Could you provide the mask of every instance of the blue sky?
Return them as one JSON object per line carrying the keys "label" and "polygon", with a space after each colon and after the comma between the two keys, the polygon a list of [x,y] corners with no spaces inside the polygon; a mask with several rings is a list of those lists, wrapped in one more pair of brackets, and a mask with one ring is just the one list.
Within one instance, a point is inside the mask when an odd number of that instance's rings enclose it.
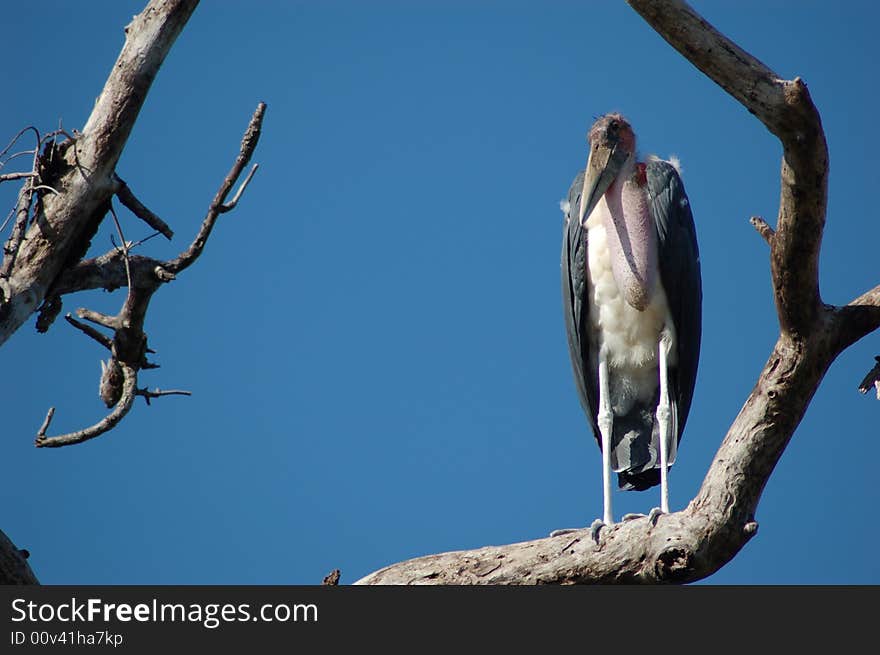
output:
{"label": "blue sky", "polygon": [[[576,399],[567,353],[559,293],[560,200],[586,157],[585,134],[595,115],[618,109],[631,119],[644,153],[680,156],[698,230],[704,286],[704,339],[694,404],[670,483],[673,510],[692,499],[727,428],[744,402],[778,335],[765,244],[747,221],[754,214],[775,222],[781,147],[762,125],[662,41],[623,2],[377,2],[206,2],[197,9],[157,78],[117,170],[137,195],[176,230],[175,241],[149,240],[143,253],[170,257],[186,246],[237,151],[241,135],[258,100],[268,104],[255,178],[237,209],[222,218],[200,262],[154,297],[146,328],[161,368],[141,374],[142,385],[190,389],[194,396],[139,403],[116,431],[81,446],[48,451],[32,448],[33,436],[50,404],[58,407],[53,428],[63,432],[94,423],[104,411],[97,394],[100,349],[60,320],[47,335],[36,335],[31,320],[0,351],[4,476],[0,486],[0,529],[32,554],[31,563],[42,582],[70,584],[312,584],[338,566],[345,584],[392,562],[420,555],[539,538],[555,528],[589,524],[601,511],[600,455]],[[880,583],[875,550],[880,402],[855,390],[880,348],[880,335],[871,335],[837,358],[764,492],[757,514],[759,534],[708,583]],[[840,305],[880,282],[875,259],[880,230],[867,191],[877,188],[876,88],[870,75],[880,11],[872,2],[694,2],[705,17],[780,74],[804,77],[822,116],[831,154],[829,211],[820,264],[822,298]],[[81,128],[123,43],[123,28],[143,2],[7,3],[3,10],[8,61],[0,126],[9,138],[24,126]],[[115,313],[124,296],[97,292],[65,299],[66,312],[82,306]],[[659,500],[655,490],[615,495],[615,514],[647,510]],[[121,210],[127,238],[146,237],[148,229]],[[93,241],[93,253],[108,251],[112,232],[107,225]],[[0,186],[0,202],[11,206],[16,188]]]}

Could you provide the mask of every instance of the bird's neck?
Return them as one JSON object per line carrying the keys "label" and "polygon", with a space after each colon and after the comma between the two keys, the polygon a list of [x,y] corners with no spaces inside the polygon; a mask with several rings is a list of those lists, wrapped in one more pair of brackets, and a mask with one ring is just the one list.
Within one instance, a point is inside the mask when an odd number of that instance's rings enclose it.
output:
{"label": "bird's neck", "polygon": [[624,166],[605,194],[608,211],[603,217],[613,274],[618,287],[629,305],[640,311],[644,310],[650,302],[657,276],[657,260],[656,231],[650,211],[643,165],[635,163],[632,157]]}

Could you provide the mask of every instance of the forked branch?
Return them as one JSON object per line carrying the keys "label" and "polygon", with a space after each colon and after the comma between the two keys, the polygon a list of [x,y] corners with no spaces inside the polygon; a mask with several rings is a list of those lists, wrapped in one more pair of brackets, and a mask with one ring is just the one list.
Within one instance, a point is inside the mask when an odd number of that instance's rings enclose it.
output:
{"label": "forked branch", "polygon": [[[208,212],[196,237],[186,250],[173,260],[161,261],[144,257],[134,258],[117,219],[113,213],[122,246],[99,258],[81,263],[62,276],[53,289],[52,298],[60,298],[63,294],[95,287],[113,288],[128,287],[126,298],[117,316],[110,316],[84,308],[77,310],[79,318],[114,331],[112,338],[93,327],[68,315],[66,321],[111,351],[107,362],[103,362],[99,394],[112,412],[91,427],[55,436],[46,435],[55,409],[50,410],[35,439],[36,447],[58,447],[77,444],[99,436],[114,428],[129,412],[137,396],[143,397],[149,406],[151,399],[172,395],[190,395],[190,391],[138,388],[138,374],[141,369],[156,367],[145,359],[148,348],[144,325],[150,300],[157,290],[194,262],[203,249],[219,215],[233,208],[224,201],[256,149],[266,105],[260,102],[252,117],[235,163],[211,203]],[[121,192],[142,215],[150,211],[135,200],[125,184],[117,178],[117,195]],[[255,166],[240,187],[234,199],[236,204],[253,173]]]}

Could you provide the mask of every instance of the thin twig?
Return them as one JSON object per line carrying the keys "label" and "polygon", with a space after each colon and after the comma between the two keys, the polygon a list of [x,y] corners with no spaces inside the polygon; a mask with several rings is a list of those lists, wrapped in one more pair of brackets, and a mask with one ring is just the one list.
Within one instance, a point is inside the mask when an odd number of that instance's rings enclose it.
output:
{"label": "thin twig", "polygon": [[[0,153],[0,158],[3,158],[17,141],[21,138],[24,133],[28,131],[33,131],[36,137],[37,144],[40,144],[40,132],[33,126],[28,126],[23,128],[13,137],[9,143]],[[15,153],[10,159],[20,154],[22,153]],[[29,153],[32,151],[24,151]]]}
{"label": "thin twig", "polygon": [[120,249],[121,249],[126,272],[126,277],[129,297],[132,291],[132,283],[130,261],[129,253],[131,244],[125,240],[122,228],[111,202],[109,205],[109,210],[112,217],[121,241]]}
{"label": "thin twig", "polygon": [[114,180],[118,185],[116,190],[116,194],[122,204],[132,212],[136,216],[142,220],[158,232],[162,234],[170,241],[174,235],[173,230],[159,217],[139,201],[125,181],[121,179],[118,175],[114,175]]}
{"label": "thin twig", "polygon": [[85,308],[77,308],[76,313],[80,318],[111,329],[118,329],[121,325],[121,319],[117,316],[110,316]]}
{"label": "thin twig", "polygon": [[112,339],[106,335],[103,334],[91,326],[81,322],[76,319],[69,313],[64,317],[67,322],[109,350],[112,350]]}
{"label": "thin twig", "polygon": [[[165,263],[164,267],[170,272],[176,274],[190,266],[200,255],[219,215],[222,213],[225,200],[251,158],[259,140],[262,122],[266,107],[265,103],[260,102],[257,107],[242,140],[239,154],[212,201],[207,214],[196,237],[187,249],[176,258]],[[236,194],[235,202],[239,194]]]}
{"label": "thin twig", "polygon": [[164,396],[175,395],[192,396],[192,392],[185,390],[162,390],[158,388],[152,391],[145,387],[145,388],[136,390],[137,395],[144,397],[146,403],[149,407],[151,399]]}
{"label": "thin twig", "polygon": [[[121,421],[131,408],[136,395],[137,373],[130,365],[122,363],[123,381],[123,387],[121,396],[113,411],[97,423],[85,429],[52,437],[45,436],[45,429],[38,433],[35,440],[35,446],[39,448],[50,447],[59,447],[81,443],[101,435],[109,431]],[[48,429],[48,420],[43,425]],[[47,414],[47,419],[52,419]]]}
{"label": "thin twig", "polygon": [[40,136],[39,131],[32,127],[28,127],[21,131],[3,152],[7,152],[13,143],[26,131],[31,130],[35,133],[37,144],[33,152],[31,171],[33,175],[29,177],[20,191],[15,211],[16,219],[12,232],[4,248],[4,255],[2,265],[0,269],[0,277],[7,278],[11,276],[28,226],[30,222],[30,212],[35,192],[39,182],[38,169]]}
{"label": "thin twig", "polygon": [[245,189],[250,182],[255,173],[259,167],[259,164],[254,164],[246,177],[240,185],[232,200],[222,205],[220,209],[220,213],[225,213],[234,209]]}
{"label": "thin twig", "polygon": [[762,217],[754,216],[749,219],[751,224],[768,244],[772,246],[775,233],[775,231]]}
{"label": "thin twig", "polygon": [[37,173],[32,171],[30,172],[23,172],[9,173],[0,175],[0,182],[22,179],[27,178],[38,177]]}
{"label": "thin twig", "polygon": [[29,221],[29,217],[33,196],[32,182],[34,178],[30,178],[20,191],[15,210],[16,219],[10,236],[4,248],[4,257],[2,267],[0,267],[0,277],[7,278],[11,276]]}
{"label": "thin twig", "polygon": [[37,433],[37,438],[45,437],[47,431],[50,425],[55,412],[55,407],[50,407],[42,424]]}

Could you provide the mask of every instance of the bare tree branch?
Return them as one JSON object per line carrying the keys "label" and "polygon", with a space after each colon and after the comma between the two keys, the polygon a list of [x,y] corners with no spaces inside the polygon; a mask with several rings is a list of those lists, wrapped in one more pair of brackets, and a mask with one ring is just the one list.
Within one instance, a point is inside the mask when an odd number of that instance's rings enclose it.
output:
{"label": "bare tree branch", "polygon": [[118,184],[116,190],[116,194],[122,204],[151,227],[162,234],[170,241],[173,237],[173,231],[164,221],[145,206],[136,198],[131,190],[125,182],[114,174],[114,179]]}
{"label": "bare tree branch", "polygon": [[750,219],[750,222],[762,237],[768,245],[773,246],[773,240],[775,235],[775,231],[763,218],[755,216]]}
{"label": "bare tree branch", "polygon": [[29,178],[38,177],[37,173],[29,171],[30,172],[23,172],[9,173],[0,175],[0,182]]}
{"label": "bare tree branch", "polygon": [[103,334],[94,328],[73,318],[69,313],[65,317],[66,321],[109,350],[112,350],[112,339]]}
{"label": "bare tree branch", "polygon": [[119,158],[153,81],[165,57],[196,6],[198,0],[152,0],[141,14],[135,17],[127,29],[126,42],[83,130],[76,138],[59,144],[47,144],[48,151],[41,156],[41,183],[56,189],[64,189],[63,193],[45,195],[36,213],[12,265],[2,264],[7,277],[0,279],[0,344],[4,343],[43,301],[50,286],[64,268],[81,257],[102,219],[114,190],[113,175]]}
{"label": "bare tree branch", "polygon": [[[59,298],[62,294],[99,286],[106,288],[128,287],[125,303],[117,315],[111,316],[84,308],[77,309],[77,315],[82,319],[113,330],[115,334],[110,338],[95,329],[68,316],[67,321],[111,351],[110,360],[103,362],[98,394],[112,412],[102,420],[89,428],[53,437],[45,435],[51,415],[36,436],[37,447],[57,447],[77,444],[104,434],[118,424],[131,408],[135,396],[142,396],[149,406],[151,399],[172,395],[191,395],[189,391],[137,388],[139,369],[155,367],[146,361],[147,341],[144,326],[148,306],[153,294],[165,283],[176,278],[175,274],[191,265],[202,251],[218,216],[235,205],[224,205],[224,200],[255,150],[266,105],[260,102],[247,129],[236,161],[210,206],[207,216],[194,240],[186,250],[173,260],[162,262],[145,257],[135,258],[130,253],[130,245],[113,210],[109,209],[115,223],[122,246],[101,257],[83,262],[63,273],[51,289],[51,298]],[[256,169],[255,165],[240,187],[234,201],[238,199]]]}
{"label": "bare tree branch", "polygon": [[158,388],[151,390],[145,388],[137,390],[137,394],[145,399],[146,404],[150,406],[150,400],[156,398],[172,395],[192,396],[192,392],[185,390],[162,390]]}
{"label": "bare tree branch", "polygon": [[228,211],[237,203],[239,197],[256,170],[256,165],[247,177],[230,205],[225,205],[225,199],[240,176],[244,168],[252,157],[260,136],[263,118],[266,107],[265,103],[260,102],[243,137],[238,157],[221,185],[210,206],[199,232],[188,249],[176,258],[165,263],[164,268],[171,273],[176,274],[190,266],[200,255],[219,215]]}
{"label": "bare tree branch", "polygon": [[841,308],[823,305],[818,290],[818,259],[827,201],[828,152],[819,115],[802,80],[785,81],[713,28],[682,0],[627,0],[630,5],[681,54],[734,97],[780,139],[783,147],[780,205],[775,232],[762,218],[751,221],[770,246],[773,287],[781,334],[755,386],[722,443],[696,497],[680,512],[660,516],[655,526],[645,518],[623,522],[601,531],[599,545],[592,542],[589,529],[524,543],[434,555],[398,563],[364,577],[358,584],[503,584],[645,582],[690,582],[706,577],[728,562],[758,530],[754,515],[764,487],[830,364],[843,349],[880,325],[880,286]]}
{"label": "bare tree branch", "polygon": [[[126,28],[126,42],[82,131],[66,132],[60,127],[43,137],[33,126],[21,130],[0,153],[0,170],[14,158],[32,156],[32,171],[0,173],[0,181],[25,180],[15,207],[2,226],[16,218],[0,264],[0,346],[37,310],[37,329],[45,333],[62,310],[62,296],[82,290],[127,288],[126,299],[117,315],[110,316],[84,308],[77,311],[79,317],[114,331],[111,337],[68,315],[69,323],[111,351],[109,359],[103,362],[99,394],[111,412],[91,427],[55,436],[47,435],[56,410],[49,409],[34,442],[40,448],[78,444],[108,432],[126,416],[138,395],[146,401],[170,395],[190,395],[190,391],[138,388],[138,371],[158,367],[145,358],[150,349],[143,329],[151,296],[199,257],[219,214],[233,210],[256,170],[255,164],[229,203],[225,200],[253,154],[259,138],[265,104],[260,103],[245,135],[236,163],[221,186],[196,237],[185,251],[169,262],[134,254],[130,251],[152,237],[133,243],[126,241],[111,202],[114,195],[139,218],[169,239],[174,235],[170,227],[140,201],[114,170],[156,75],[175,40],[197,5],[197,0],[151,0]],[[25,560],[27,555],[0,533],[0,583],[37,583]],[[121,244],[104,255],[83,261],[95,233],[108,212],[115,221]],[[35,149],[9,154],[20,138],[31,130],[37,139]]]}
{"label": "bare tree branch", "polygon": [[95,424],[87,428],[69,433],[51,437],[45,435],[52,417],[47,414],[47,419],[35,439],[35,446],[42,448],[53,448],[81,443],[99,436],[109,431],[121,421],[132,407],[136,395],[137,373],[135,369],[127,364],[121,362],[121,367],[123,375],[123,383],[121,396],[111,413]]}

